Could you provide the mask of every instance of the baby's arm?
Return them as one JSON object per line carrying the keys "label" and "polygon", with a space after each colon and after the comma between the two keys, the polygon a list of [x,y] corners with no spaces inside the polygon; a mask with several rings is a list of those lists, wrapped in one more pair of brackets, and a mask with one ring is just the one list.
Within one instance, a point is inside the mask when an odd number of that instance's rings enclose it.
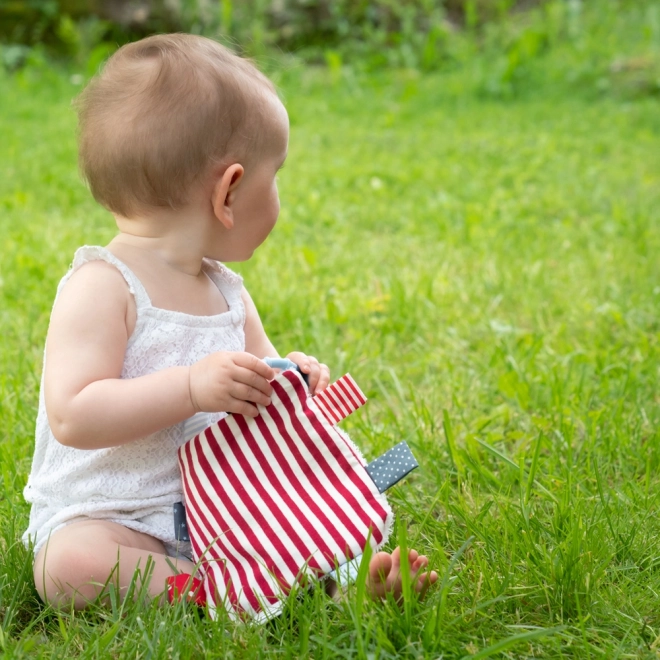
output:
{"label": "baby's arm", "polygon": [[[275,357],[279,355],[267,336],[255,305],[245,287],[242,292],[242,297],[246,311],[245,333],[246,345],[246,351],[260,358],[269,357]],[[309,376],[309,384],[310,390],[314,395],[326,388],[329,382],[329,368],[324,364],[319,363],[315,357],[307,355],[301,352],[292,352],[286,356],[297,364],[303,372]]]}
{"label": "baby's arm", "polygon": [[135,304],[121,275],[110,265],[99,261],[89,263],[73,274],[61,292],[53,311],[47,339],[44,388],[47,415],[54,435],[62,444],[82,449],[94,449],[121,445],[141,438],[186,419],[200,410],[239,412],[256,415],[256,408],[248,402],[268,404],[270,393],[269,379],[276,373],[262,361],[247,353],[218,352],[189,367],[172,367],[138,378],[120,379],[127,344],[135,322]]}

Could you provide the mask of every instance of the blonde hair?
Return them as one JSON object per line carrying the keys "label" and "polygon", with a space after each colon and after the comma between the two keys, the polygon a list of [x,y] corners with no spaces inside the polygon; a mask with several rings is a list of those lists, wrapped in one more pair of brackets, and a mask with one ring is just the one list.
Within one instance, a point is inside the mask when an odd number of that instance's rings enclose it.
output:
{"label": "blonde hair", "polygon": [[207,172],[211,164],[248,160],[262,142],[268,127],[268,95],[275,92],[272,83],[250,62],[210,39],[186,34],[155,35],[123,46],[109,60],[100,74],[92,80],[76,101],[79,119],[79,162],[81,170],[96,200],[111,211],[126,217],[156,207],[181,208],[187,201],[191,185]]}

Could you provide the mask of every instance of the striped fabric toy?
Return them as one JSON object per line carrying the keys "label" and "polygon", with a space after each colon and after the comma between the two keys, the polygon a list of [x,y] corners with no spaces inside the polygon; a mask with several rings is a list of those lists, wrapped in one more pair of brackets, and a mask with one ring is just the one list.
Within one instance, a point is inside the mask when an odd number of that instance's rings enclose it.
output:
{"label": "striped fabric toy", "polygon": [[[323,576],[361,554],[368,541],[374,550],[386,542],[393,520],[392,511],[358,449],[335,425],[367,401],[364,395],[348,373],[316,396],[310,397],[301,373],[286,369],[271,382],[273,390],[270,406],[259,406],[256,419],[233,414],[208,427],[180,448],[179,459],[183,480],[187,525],[195,562],[199,562],[209,609],[213,617],[217,607],[225,607],[232,617],[249,616],[263,621],[281,611],[284,597],[303,576]],[[417,466],[398,459],[398,471],[403,474]]]}

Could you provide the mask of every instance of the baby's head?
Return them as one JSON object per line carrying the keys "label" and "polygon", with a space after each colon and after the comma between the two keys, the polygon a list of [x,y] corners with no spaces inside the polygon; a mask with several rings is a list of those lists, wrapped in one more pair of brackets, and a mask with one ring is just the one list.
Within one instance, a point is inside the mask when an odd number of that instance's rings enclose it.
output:
{"label": "baby's head", "polygon": [[81,169],[96,200],[115,214],[127,218],[164,208],[179,209],[189,202],[190,191],[215,169],[219,171],[233,163],[241,163],[248,175],[252,165],[282,145],[282,110],[271,82],[250,62],[210,39],[186,34],[170,34],[150,37],[122,47],[109,60],[101,73],[90,82],[77,101],[79,116],[79,157]]}

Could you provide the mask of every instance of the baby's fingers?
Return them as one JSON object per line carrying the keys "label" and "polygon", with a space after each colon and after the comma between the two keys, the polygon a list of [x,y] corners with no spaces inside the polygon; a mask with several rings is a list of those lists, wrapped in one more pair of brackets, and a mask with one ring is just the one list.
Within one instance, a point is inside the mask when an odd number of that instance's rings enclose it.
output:
{"label": "baby's fingers", "polygon": [[261,391],[248,385],[241,383],[235,383],[230,391],[230,395],[233,399],[254,404],[258,404],[264,406],[269,406],[272,399]]}
{"label": "baby's fingers", "polygon": [[320,363],[315,357],[306,355],[300,352],[289,353],[287,357],[296,363],[300,368],[302,372],[308,376],[309,388],[312,394],[316,394],[326,388],[329,382],[330,375],[328,367],[324,364]]}
{"label": "baby's fingers", "polygon": [[253,355],[246,352],[236,352],[233,356],[233,360],[235,365],[252,373],[266,382],[274,378],[276,373],[274,369],[269,366],[262,360]]}
{"label": "baby's fingers", "polygon": [[328,366],[320,362],[319,366],[320,372],[318,381],[315,388],[312,392],[315,394],[324,390],[328,386],[330,379],[330,372]]}
{"label": "baby's fingers", "polygon": [[235,398],[231,398],[227,404],[225,412],[229,413],[238,414],[248,417],[254,418],[259,414],[256,406],[247,401]]}
{"label": "baby's fingers", "polygon": [[309,377],[309,388],[312,394],[317,394],[326,388],[329,382],[330,373],[327,365],[318,362],[317,358],[309,357],[310,364]]}
{"label": "baby's fingers", "polygon": [[259,375],[254,372],[241,368],[235,373],[232,386],[230,391],[231,396],[244,401],[248,401],[266,406],[270,404],[272,388],[268,380]]}

